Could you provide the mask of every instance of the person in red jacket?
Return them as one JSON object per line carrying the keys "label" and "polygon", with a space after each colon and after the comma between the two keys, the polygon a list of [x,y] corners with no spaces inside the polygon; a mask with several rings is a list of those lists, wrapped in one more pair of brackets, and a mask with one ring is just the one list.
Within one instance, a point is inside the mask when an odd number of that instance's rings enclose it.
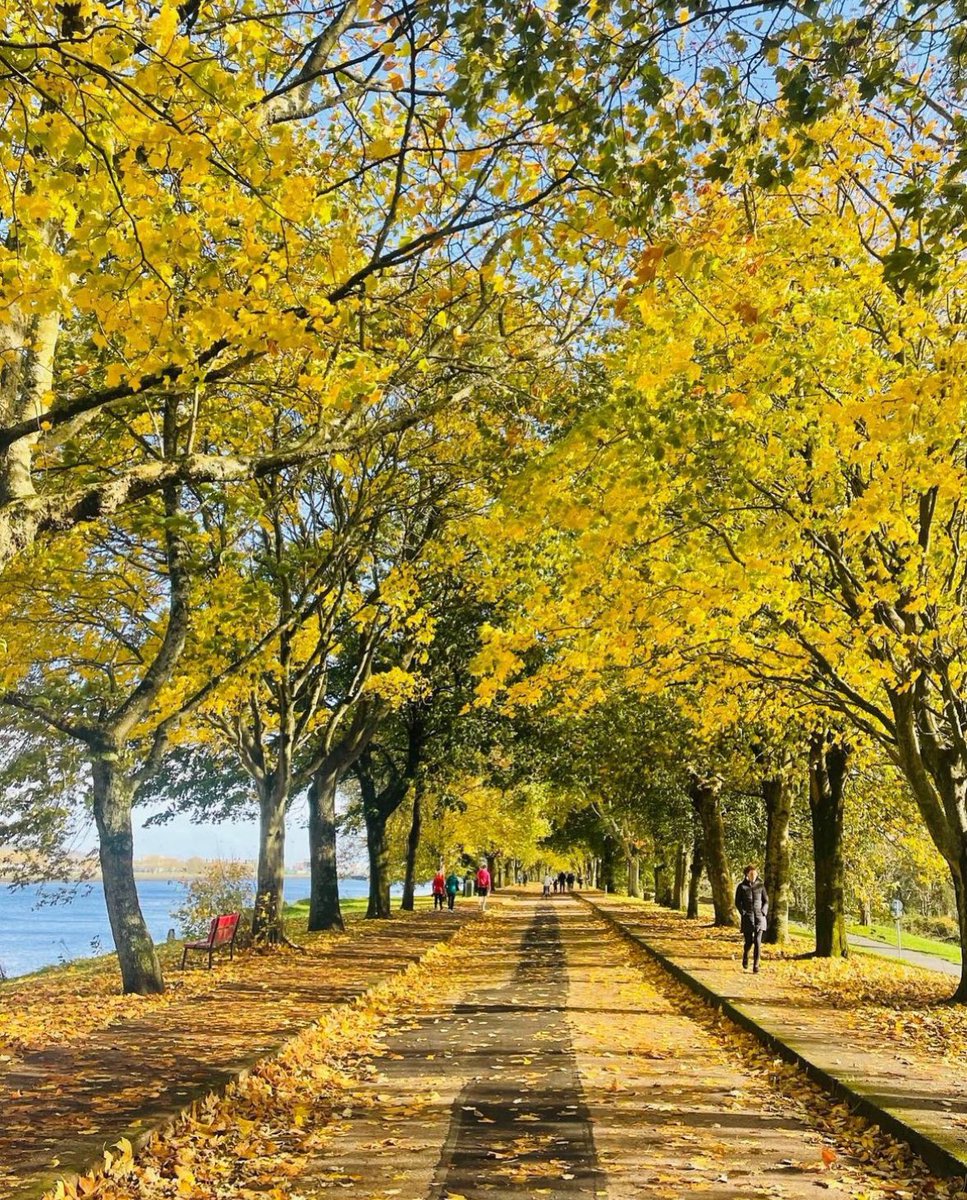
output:
{"label": "person in red jacket", "polygon": [[445,875],[441,866],[432,881],[433,906],[435,910],[444,908],[445,894]]}
{"label": "person in red jacket", "polygon": [[488,897],[492,886],[491,876],[484,860],[482,861],[476,874],[475,881],[475,892],[480,898],[480,908],[481,912],[485,911]]}

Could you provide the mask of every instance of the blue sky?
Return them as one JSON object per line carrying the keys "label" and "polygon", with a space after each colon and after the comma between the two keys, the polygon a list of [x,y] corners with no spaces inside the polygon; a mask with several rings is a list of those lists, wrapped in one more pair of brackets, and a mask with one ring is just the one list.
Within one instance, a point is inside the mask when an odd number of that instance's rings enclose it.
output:
{"label": "blue sky", "polygon": [[[192,857],[256,860],[258,850],[258,821],[255,811],[246,819],[218,823],[193,820],[184,814],[177,815],[167,824],[143,826],[150,810],[136,809],[134,813],[134,849],[136,858],[155,855],[184,859]],[[302,798],[295,803],[286,820],[286,864],[291,867],[308,859],[306,800]],[[96,847],[96,836],[92,820],[79,837],[76,849],[86,851]]]}

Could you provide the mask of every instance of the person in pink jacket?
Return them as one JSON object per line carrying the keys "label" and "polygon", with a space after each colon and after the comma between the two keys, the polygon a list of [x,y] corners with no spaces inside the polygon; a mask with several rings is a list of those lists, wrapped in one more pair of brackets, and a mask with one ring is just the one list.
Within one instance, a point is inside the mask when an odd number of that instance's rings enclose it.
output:
{"label": "person in pink jacket", "polygon": [[475,892],[480,898],[480,911],[485,911],[488,897],[492,886],[491,876],[485,861],[481,861],[480,866],[476,874],[475,881]]}
{"label": "person in pink jacket", "polygon": [[437,872],[432,881],[432,886],[433,904],[434,910],[443,909],[445,896],[445,874],[442,868]]}

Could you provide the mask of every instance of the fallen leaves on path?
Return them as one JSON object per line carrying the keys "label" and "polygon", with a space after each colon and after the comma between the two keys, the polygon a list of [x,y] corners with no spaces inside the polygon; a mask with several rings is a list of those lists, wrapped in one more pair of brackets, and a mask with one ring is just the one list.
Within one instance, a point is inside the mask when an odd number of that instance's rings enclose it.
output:
{"label": "fallen leaves on path", "polygon": [[[446,943],[433,946],[420,959],[355,1001],[331,1008],[313,1026],[294,1037],[278,1056],[261,1060],[246,1077],[230,1085],[224,1093],[196,1103],[168,1134],[154,1134],[141,1152],[134,1156],[129,1143],[118,1144],[98,1170],[56,1187],[47,1200],[256,1200],[289,1200],[292,1182],[324,1148],[328,1138],[359,1110],[373,1103],[373,1091],[364,1085],[376,1075],[375,1061],[383,1054],[388,1030],[406,1025],[417,1008],[439,1004],[439,990],[428,983],[452,974],[456,957],[472,962],[487,923],[475,921]],[[350,1186],[354,1180],[333,1162],[328,1172],[330,1184]]]}
{"label": "fallen leaves on path", "polygon": [[[617,1083],[616,1105],[621,1106],[626,1074],[637,1071],[640,1076],[633,1100],[635,1108],[658,1112],[661,1154],[652,1158],[649,1195],[673,1198],[704,1192],[743,1177],[737,1195],[773,1196],[808,1195],[818,1187],[855,1200],[967,1200],[962,1181],[935,1177],[912,1151],[829,1097],[797,1067],[773,1056],[759,1041],[705,1003],[660,967],[647,953],[608,929],[601,929],[600,944],[635,967],[637,981],[624,984],[614,1008],[645,1014],[643,1026],[629,1018],[620,1032],[603,1023],[597,1039],[612,1049],[614,1061],[597,1061],[596,1078],[588,1084],[592,1104],[611,1094],[608,1076],[613,1073]],[[756,1132],[770,1126],[792,1130],[799,1126],[799,1151],[775,1164],[789,1175],[789,1183],[764,1191],[748,1182],[763,1166]],[[708,1048],[697,1060],[694,1044],[681,1042],[679,1017],[686,1017],[709,1039]],[[587,1007],[606,992],[608,978],[588,966]],[[728,1136],[737,1127],[727,1118],[730,1110],[747,1122],[752,1136]],[[723,1072],[730,1066],[744,1077],[724,1093]],[[649,1052],[668,1053],[667,1067]]]}
{"label": "fallen leaves on path", "polygon": [[[768,947],[764,950],[770,990],[785,989],[794,1005],[828,1007],[845,1030],[867,1037],[876,1047],[892,1046],[897,1054],[918,1058],[967,1072],[967,1006],[948,1003],[955,981],[945,974],[858,953],[845,960],[806,957],[795,944],[783,950]],[[739,932],[686,921],[683,915],[623,897],[608,897],[608,905],[646,914],[650,938],[660,934],[660,946],[677,957],[701,958],[706,965],[719,963],[734,970],[741,953]]]}

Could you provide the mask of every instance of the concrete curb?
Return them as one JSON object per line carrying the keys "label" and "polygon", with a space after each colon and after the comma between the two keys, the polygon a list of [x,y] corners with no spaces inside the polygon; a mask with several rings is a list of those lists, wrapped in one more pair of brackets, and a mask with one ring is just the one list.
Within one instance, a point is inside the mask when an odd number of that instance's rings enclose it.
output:
{"label": "concrete curb", "polygon": [[676,980],[686,986],[708,1004],[754,1036],[778,1057],[799,1067],[811,1079],[835,1098],[844,1102],[855,1112],[898,1140],[906,1143],[937,1175],[967,1179],[967,1156],[952,1150],[874,1101],[860,1090],[815,1063],[757,1022],[740,1007],[719,995],[641,937],[630,930],[617,918],[584,894],[580,894],[579,898],[630,942],[642,949]]}
{"label": "concrete curb", "polygon": [[[244,1081],[261,1062],[280,1056],[292,1044],[319,1022],[312,1020],[281,1041],[246,1058],[229,1070],[214,1073],[207,1081],[185,1089],[186,1098],[149,1124],[138,1123],[128,1127],[103,1143],[102,1150],[112,1150],[123,1137],[131,1143],[134,1157],[143,1150],[155,1135],[165,1136],[173,1131],[192,1111],[197,1105],[210,1097],[221,1098],[232,1084]],[[99,1158],[91,1157],[88,1149],[82,1158],[61,1160],[56,1168],[50,1169],[4,1195],[3,1200],[40,1200],[61,1182],[67,1187],[101,1165]],[[332,1006],[327,1012],[343,1006],[352,1007],[361,1003],[376,988],[423,961],[428,953],[443,944],[448,944],[479,919],[475,914],[460,925],[446,941],[440,939],[431,943],[417,959],[375,983],[355,997]]]}

